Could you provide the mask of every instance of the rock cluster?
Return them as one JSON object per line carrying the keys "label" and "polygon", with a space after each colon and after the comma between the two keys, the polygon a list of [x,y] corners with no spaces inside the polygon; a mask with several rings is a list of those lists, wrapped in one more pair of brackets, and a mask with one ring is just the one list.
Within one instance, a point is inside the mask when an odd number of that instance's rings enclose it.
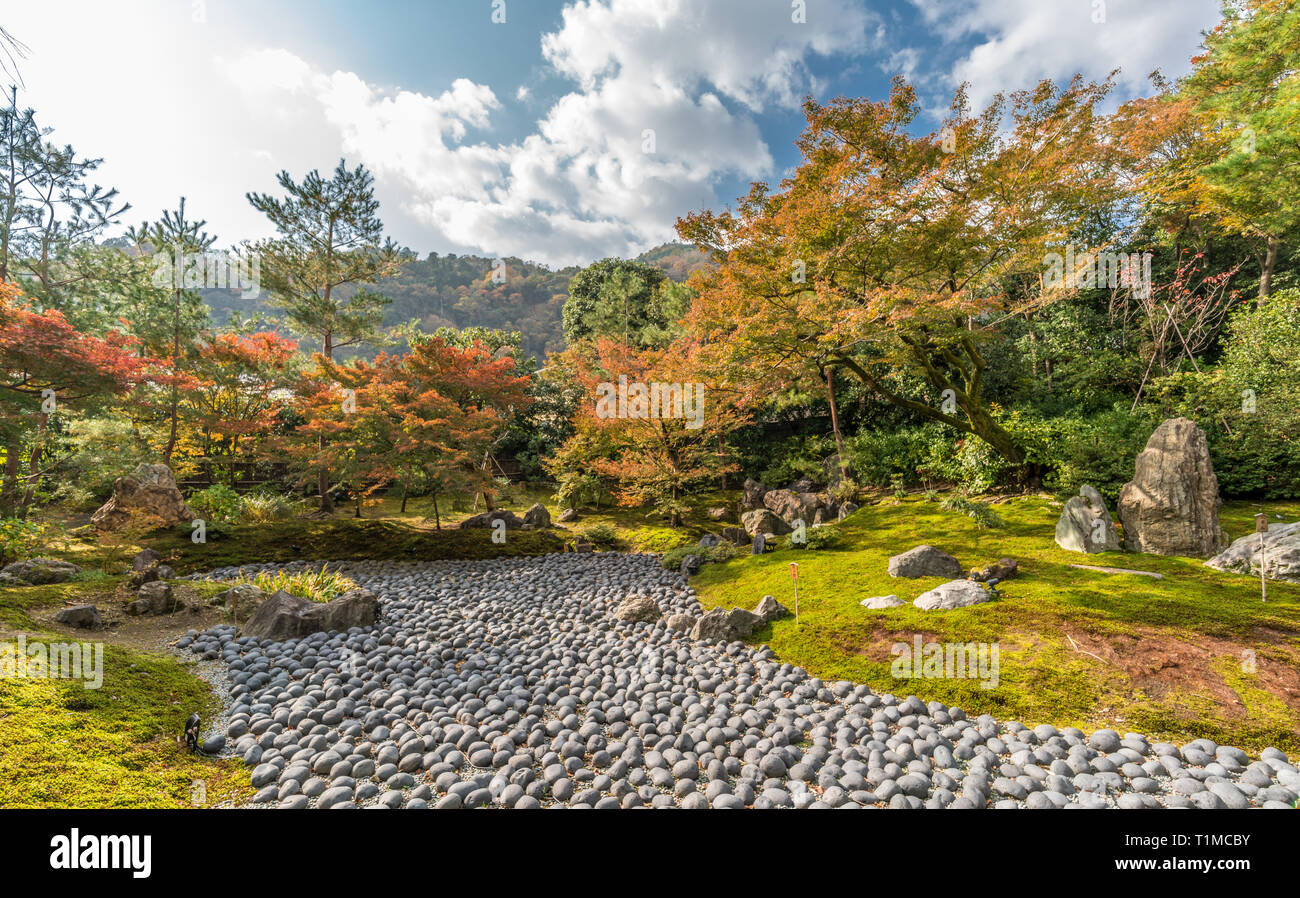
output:
{"label": "rock cluster", "polygon": [[[1300,774],[1281,752],[1268,748],[1253,762],[1244,752],[1201,739],[1182,746],[1148,742],[1143,736],[1006,723],[914,697],[875,694],[862,684],[823,681],[775,658],[769,648],[683,635],[683,623],[701,614],[699,604],[676,572],[664,571],[655,556],[567,554],[484,562],[357,562],[345,571],[380,597],[382,614],[376,625],[277,641],[255,638],[226,625],[187,634],[177,646],[225,665],[232,683],[225,749],[248,765],[257,803],[292,808],[755,807],[1289,807],[1300,791]],[[651,599],[663,615],[652,622],[624,622],[611,613],[633,595]]]}

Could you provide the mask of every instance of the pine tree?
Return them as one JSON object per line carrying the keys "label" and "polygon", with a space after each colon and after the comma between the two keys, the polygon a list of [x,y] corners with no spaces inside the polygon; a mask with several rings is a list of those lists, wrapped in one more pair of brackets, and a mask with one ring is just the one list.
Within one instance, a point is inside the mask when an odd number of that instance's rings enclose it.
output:
{"label": "pine tree", "polygon": [[[287,195],[282,199],[266,194],[248,193],[249,202],[268,217],[280,236],[252,244],[250,250],[259,256],[261,281],[273,306],[283,309],[290,322],[299,330],[320,340],[321,354],[331,363],[336,349],[375,338],[389,298],[364,286],[396,273],[401,256],[393,243],[382,238],[383,228],[373,190],[373,178],[363,165],[350,171],[342,159],[329,180],[314,169],[299,183],[283,170],[276,179]],[[330,512],[329,472],[322,467],[318,480],[321,511]],[[327,438],[322,434],[318,448],[324,454]]]}

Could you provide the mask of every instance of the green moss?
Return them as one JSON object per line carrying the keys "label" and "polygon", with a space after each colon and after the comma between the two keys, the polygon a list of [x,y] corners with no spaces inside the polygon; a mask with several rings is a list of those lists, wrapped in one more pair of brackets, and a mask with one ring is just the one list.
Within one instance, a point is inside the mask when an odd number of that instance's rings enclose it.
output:
{"label": "green moss", "polygon": [[[1052,536],[1061,505],[1043,498],[1016,499],[994,505],[1004,524],[999,530],[981,529],[974,520],[944,511],[933,501],[913,497],[865,507],[839,525],[846,547],[829,553],[786,549],[705,567],[692,583],[705,607],[752,607],[766,593],[795,609],[789,562],[799,562],[799,624],[791,617],[756,632],[753,642],[768,642],[779,657],[824,678],[849,679],[900,695],[913,694],[1032,725],[1043,722],[1092,728],[1107,726],[1184,739],[1206,734],[1217,741],[1257,747],[1272,743],[1290,751],[1300,747],[1295,719],[1279,713],[1286,704],[1253,681],[1234,680],[1230,687],[1247,689],[1252,710],[1243,717],[1228,713],[1202,693],[1147,695],[1120,666],[1092,657],[1075,645],[1081,641],[1161,637],[1195,644],[1206,639],[1230,640],[1294,667],[1300,657],[1300,585],[1270,582],[1268,604],[1261,603],[1257,580],[1210,570],[1197,559],[1111,553],[1086,557],[1059,549]],[[1020,563],[1020,575],[1000,586],[1001,600],[952,611],[927,613],[909,605],[885,611],[866,611],[858,602],[869,596],[896,594],[907,603],[942,579],[903,580],[888,576],[888,557],[924,542],[954,554],[968,570],[1009,555]],[[982,689],[974,679],[896,680],[890,673],[890,644],[910,641],[918,633],[926,642],[999,643],[1000,675],[997,689]],[[1233,537],[1253,529],[1253,506],[1228,505],[1223,515]],[[1161,572],[1163,579],[1083,571],[1069,566],[1077,563]]]}

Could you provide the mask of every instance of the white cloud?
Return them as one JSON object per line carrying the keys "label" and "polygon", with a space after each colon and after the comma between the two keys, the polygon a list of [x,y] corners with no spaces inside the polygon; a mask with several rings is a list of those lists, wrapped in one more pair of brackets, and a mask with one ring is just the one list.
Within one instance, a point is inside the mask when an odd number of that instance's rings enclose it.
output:
{"label": "white cloud", "polygon": [[740,2],[701,4],[641,0],[576,3],[565,10],[561,29],[542,37],[543,56],[578,87],[554,101],[532,135],[513,143],[495,143],[470,131],[491,133],[492,115],[502,107],[491,88],[461,78],[437,98],[405,90],[384,91],[347,72],[325,73],[281,49],[250,52],[226,64],[227,77],[245,93],[247,102],[273,119],[302,115],[310,104],[340,136],[344,153],[374,170],[382,198],[396,194],[403,212],[453,246],[562,264],[585,262],[604,255],[634,253],[672,237],[675,217],[690,209],[717,203],[714,187],[725,176],[756,178],[770,175],[774,163],[753,115],[769,105],[790,106],[816,86],[802,61],[808,53],[832,53],[864,46],[866,16],[840,0],[812,4],[806,25],[793,23],[783,5],[764,17]]}
{"label": "white cloud", "polygon": [[1118,85],[1124,94],[1135,95],[1148,90],[1147,76],[1156,67],[1172,77],[1188,70],[1202,33],[1220,20],[1219,0],[971,0],[912,0],[927,24],[948,42],[974,38],[975,46],[953,65],[946,88],[969,81],[971,106],[979,110],[997,93],[1031,87],[1044,78],[1067,80],[1077,71],[1094,80],[1103,80],[1112,69],[1121,68]]}

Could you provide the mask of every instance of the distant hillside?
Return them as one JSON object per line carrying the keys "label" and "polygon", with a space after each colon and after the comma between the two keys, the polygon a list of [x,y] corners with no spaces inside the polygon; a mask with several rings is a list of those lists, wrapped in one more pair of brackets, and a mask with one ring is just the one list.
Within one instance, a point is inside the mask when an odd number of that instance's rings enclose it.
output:
{"label": "distant hillside", "polygon": [[[568,295],[568,281],[578,270],[577,266],[557,270],[514,258],[499,260],[480,256],[430,253],[427,257],[406,262],[396,277],[379,282],[376,289],[393,299],[384,318],[387,326],[417,319],[426,332],[444,326],[463,328],[473,326],[519,331],[523,336],[523,351],[541,360],[549,353],[565,348],[561,328],[561,312]],[[641,254],[636,260],[660,269],[675,281],[683,281],[695,270],[708,264],[704,255],[688,244],[667,243]],[[245,316],[269,313],[263,297],[245,299],[232,290],[203,290],[204,299],[211,305],[218,321],[225,321],[233,311]],[[495,281],[493,275],[501,261],[504,265]]]}

